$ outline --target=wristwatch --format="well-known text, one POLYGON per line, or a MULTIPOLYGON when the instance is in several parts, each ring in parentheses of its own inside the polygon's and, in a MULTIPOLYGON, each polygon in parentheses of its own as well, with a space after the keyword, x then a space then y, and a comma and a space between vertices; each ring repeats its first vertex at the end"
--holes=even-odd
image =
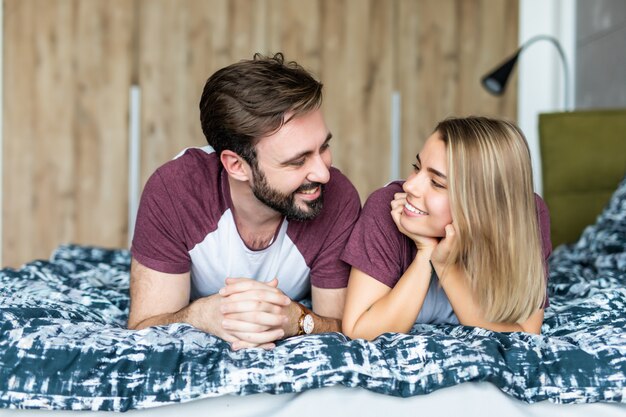
POLYGON ((300 317, 298 321, 299 330, 297 334, 298 335, 308 334, 307 335, 312 333, 314 329, 314 322, 313 317, 300 303, 296 303, 299 307, 301 311, 300 317))

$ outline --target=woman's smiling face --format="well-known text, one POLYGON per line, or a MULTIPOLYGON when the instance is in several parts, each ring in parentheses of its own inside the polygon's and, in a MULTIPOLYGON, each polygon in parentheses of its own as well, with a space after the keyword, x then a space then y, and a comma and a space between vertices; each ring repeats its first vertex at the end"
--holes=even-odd
POLYGON ((409 232, 428 237, 445 237, 445 226, 452 223, 452 218, 448 193, 447 160, 446 146, 439 133, 435 132, 428 138, 421 151, 416 157, 415 170, 407 179, 402 187, 406 195, 406 203, 400 218, 401 225, 409 232))

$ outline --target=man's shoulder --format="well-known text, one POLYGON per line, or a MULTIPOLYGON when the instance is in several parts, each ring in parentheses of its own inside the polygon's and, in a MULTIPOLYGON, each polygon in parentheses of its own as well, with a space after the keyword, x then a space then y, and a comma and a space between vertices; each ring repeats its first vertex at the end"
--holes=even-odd
POLYGON ((164 178, 176 180, 182 178, 186 178, 204 172, 218 172, 219 168, 219 160, 215 152, 209 147, 201 148, 186 148, 170 160, 161 165, 156 171, 164 178))
POLYGON ((203 148, 190 148, 184 150, 173 159, 160 166, 151 176, 144 189, 144 194, 168 195, 174 205, 181 205, 185 206, 199 199, 194 205, 212 202, 211 206, 218 206, 215 200, 222 197, 220 176, 220 164, 215 153, 209 153, 203 148))

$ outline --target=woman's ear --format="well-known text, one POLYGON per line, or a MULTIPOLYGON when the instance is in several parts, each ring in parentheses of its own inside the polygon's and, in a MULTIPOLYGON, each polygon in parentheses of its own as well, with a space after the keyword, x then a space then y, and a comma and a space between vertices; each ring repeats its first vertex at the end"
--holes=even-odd
POLYGON ((228 150, 223 150, 220 156, 220 160, 224 168, 229 175, 234 179, 240 181, 247 181, 251 179, 251 169, 248 163, 240 156, 236 153, 232 151, 228 150))

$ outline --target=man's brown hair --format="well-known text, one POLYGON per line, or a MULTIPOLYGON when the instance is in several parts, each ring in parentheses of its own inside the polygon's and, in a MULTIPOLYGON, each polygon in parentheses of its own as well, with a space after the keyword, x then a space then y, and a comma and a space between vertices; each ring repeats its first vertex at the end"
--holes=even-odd
POLYGON ((322 84, 314 79, 312 75, 295 62, 285 62, 283 54, 278 52, 272 58, 256 53, 252 60, 244 60, 221 69, 214 73, 206 82, 199 105, 202 130, 209 144, 214 148, 218 155, 224 150, 231 150, 239 155, 252 166, 256 166, 256 157, 255 146, 258 140, 275 132, 291 119, 319 108, 322 101, 322 84))

